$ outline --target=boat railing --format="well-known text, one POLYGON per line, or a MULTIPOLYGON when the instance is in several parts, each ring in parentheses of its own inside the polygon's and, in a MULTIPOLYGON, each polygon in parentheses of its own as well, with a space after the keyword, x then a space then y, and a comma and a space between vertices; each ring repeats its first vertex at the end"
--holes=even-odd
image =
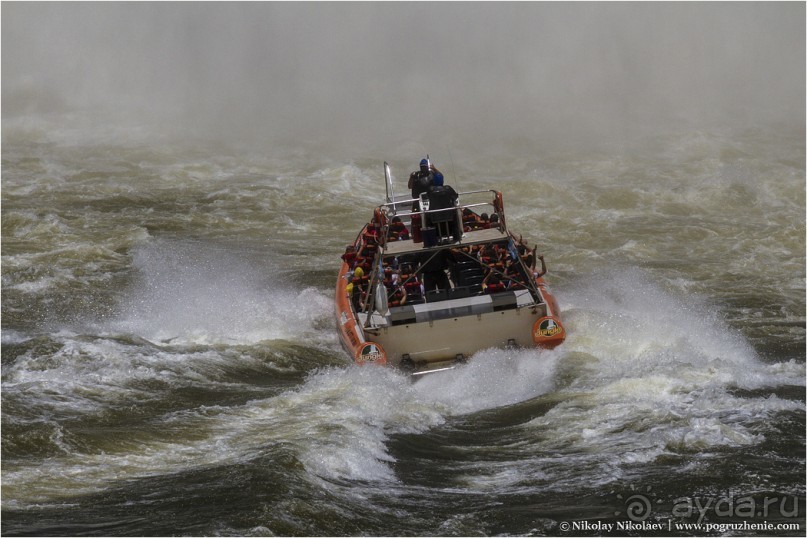
POLYGON ((382 211, 390 218, 395 217, 410 218, 417 215, 424 219, 426 215, 442 213, 448 211, 462 211, 466 209, 473 211, 474 208, 487 207, 492 208, 492 212, 498 215, 501 228, 503 232, 506 232, 504 213, 501 192, 491 189, 465 191, 457 193, 457 201, 455 206, 437 209, 431 209, 419 198, 410 198, 398 200, 391 200, 381 206, 382 211), (483 193, 489 193, 493 195, 493 200, 486 202, 462 203, 462 198, 483 193), (402 210, 398 208, 401 206, 411 206, 418 201, 419 210, 402 210))

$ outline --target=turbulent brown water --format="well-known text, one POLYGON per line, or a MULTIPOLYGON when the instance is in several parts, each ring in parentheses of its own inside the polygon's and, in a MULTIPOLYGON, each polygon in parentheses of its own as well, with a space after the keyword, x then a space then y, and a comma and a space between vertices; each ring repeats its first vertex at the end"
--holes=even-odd
MULTIPOLYGON (((504 192, 511 226, 544 251, 570 335, 557 350, 484 351, 459 370, 413 383, 394 371, 352 367, 338 344, 332 319, 332 292, 339 255, 383 193, 380 162, 326 162, 308 153, 273 159, 245 152, 185 151, 142 145, 70 145, 35 130, 10 131, 3 148, 3 528, 5 534, 517 534, 558 532, 559 522, 575 520, 620 521, 630 494, 651 491, 653 520, 695 521, 673 515, 676 499, 781 498, 801 506, 795 519, 772 513, 761 520, 803 522, 804 418, 804 146, 800 133, 691 133, 647 142, 633 152, 530 157, 457 169, 455 180, 468 190, 492 183, 504 192)), ((409 161, 392 164, 403 176, 409 161)), ((725 521, 711 512, 706 521, 725 521)))
MULTIPOLYGON (((4 103, 2 161, 2 531, 4 535, 803 535, 805 518, 805 130, 791 121, 687 121, 620 135, 550 143, 549 125, 533 138, 523 122, 507 137, 515 112, 471 139, 400 133, 398 144, 365 133, 364 144, 345 152, 370 122, 350 100, 357 124, 333 144, 304 137, 315 116, 304 116, 293 137, 219 140, 218 136, 179 139, 149 123, 102 121, 107 112, 29 108, 30 80, 17 83, 26 55, 7 44, 35 19, 71 52, 85 37, 55 13, 44 20, 3 5, 4 103), (456 370, 414 382, 390 369, 352 367, 335 334, 332 294, 340 255, 384 195, 382 161, 389 160, 399 187, 426 152, 459 191, 492 187, 503 191, 509 226, 546 255, 549 284, 560 303, 569 338, 555 350, 485 350, 456 370)), ((212 6, 225 30, 244 28, 243 47, 290 37, 280 16, 271 39, 255 31, 258 21, 212 6)), ((327 52, 290 42, 303 68, 359 49, 339 40, 327 52)), ((295 85, 284 86, 291 107, 348 99, 343 77, 333 69, 337 98, 309 90, 294 101, 295 85)), ((162 106, 187 93, 211 106, 221 94, 176 83, 162 106)), ((262 78, 238 78, 242 65, 230 63, 217 89, 269 83, 262 78)), ((88 44, 77 67, 118 65, 88 44)), ((248 122, 250 113, 231 100, 223 104, 229 125, 248 122)), ((140 7, 98 7, 118 24, 140 7)), ((174 6, 137 20, 174 21, 183 11, 174 6)), ((158 46, 121 30, 128 51, 158 46)), ((731 94, 745 106, 758 94, 752 83, 731 94)), ((382 9, 366 17, 404 35, 382 9)), ((559 89, 547 105, 570 104, 592 88, 567 97, 559 89)), ((608 101, 598 129, 625 110, 608 101)), ((186 49, 168 47, 158 74, 186 49)), ((647 82, 642 107, 661 96, 659 88, 647 82)), ((451 72, 464 86, 475 79, 456 65, 451 72)), ((45 35, 26 50, 35 66, 45 35)), ((462 111, 488 102, 472 91, 462 111)), ((522 108, 531 90, 507 93, 522 108)), ((148 96, 147 81, 136 79, 135 96, 148 96)), ((753 28, 754 12, 730 20, 753 28)), ((518 12, 492 21, 502 31, 518 12)), ((630 35, 640 41, 653 33, 651 25, 630 35)), ((774 107, 791 94, 771 89, 774 107)), ((722 87, 724 73, 709 72, 708 81, 722 87)), ((564 39, 552 32, 539 38, 551 45, 564 39)), ((100 94, 118 84, 98 78, 100 94)), ((685 108, 685 98, 669 98, 668 106, 685 108)), ((462 131, 465 116, 443 132, 462 131)), ((73 75, 42 69, 58 81, 73 75)), ((718 8, 700 8, 713 23, 718 8)), ((523 20, 509 35, 525 37, 523 20)), ((596 16, 586 16, 585 28, 596 28, 596 16)), ((700 105, 716 104, 716 89, 700 105)), ((174 36, 159 46, 187 43, 174 36)), ((703 25, 720 34, 732 27, 703 25)), ((299 72, 282 63, 290 79, 299 72)), ((123 59, 139 66, 133 51, 123 59)))

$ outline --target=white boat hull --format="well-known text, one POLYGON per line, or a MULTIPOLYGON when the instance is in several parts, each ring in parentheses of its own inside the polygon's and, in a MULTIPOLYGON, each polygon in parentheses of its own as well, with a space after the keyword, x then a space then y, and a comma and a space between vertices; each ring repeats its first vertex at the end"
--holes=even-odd
POLYGON ((513 345, 525 347, 534 346, 532 332, 535 322, 545 315, 545 308, 540 307, 516 309, 424 322, 392 326, 365 332, 367 338, 380 344, 387 353, 387 362, 398 367, 404 357, 408 356, 419 369, 450 358, 461 359, 466 358, 483 349, 513 345))

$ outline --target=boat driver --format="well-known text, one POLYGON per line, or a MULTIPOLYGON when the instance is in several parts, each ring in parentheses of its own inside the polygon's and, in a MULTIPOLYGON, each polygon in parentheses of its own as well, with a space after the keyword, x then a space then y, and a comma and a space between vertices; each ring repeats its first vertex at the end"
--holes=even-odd
POLYGON ((428 191, 434 185, 434 175, 440 172, 432 165, 428 159, 422 159, 420 162, 420 168, 410 174, 408 188, 411 189, 412 198, 416 199, 411 210, 415 211, 419 210, 419 202, 420 194, 428 191))

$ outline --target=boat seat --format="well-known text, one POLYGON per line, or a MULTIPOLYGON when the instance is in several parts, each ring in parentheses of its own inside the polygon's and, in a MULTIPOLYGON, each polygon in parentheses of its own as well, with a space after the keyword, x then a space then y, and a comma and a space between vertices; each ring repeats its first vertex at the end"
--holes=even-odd
POLYGON ((462 271, 461 271, 456 280, 456 283, 460 286, 465 286, 474 284, 479 283, 484 279, 485 273, 480 269, 467 269, 462 271), (478 278, 480 280, 475 280, 478 278))
POLYGON ((407 304, 419 304, 425 302, 425 299, 420 290, 420 282, 415 283, 410 285, 406 285, 405 287, 407 294, 407 304))
POLYGON ((442 241, 443 237, 458 240, 461 236, 461 226, 458 226, 456 210, 450 210, 456 208, 456 194, 452 190, 442 186, 435 186, 428 192, 429 208, 430 211, 439 210, 446 210, 428 214, 428 222, 437 229, 438 240, 442 241), (460 228, 459 234, 457 228, 460 228))
POLYGON ((456 218, 456 211, 452 210, 448 210, 430 215, 430 220, 432 225, 435 229, 438 243, 442 244, 445 239, 452 240, 455 234, 454 230, 456 218))
MULTIPOLYGON (((444 186, 436 186, 431 188, 428 192, 429 209, 431 210, 448 208, 456 206, 456 195, 451 189, 444 186)), ((450 212, 443 212, 452 216, 454 214, 450 212)), ((436 215, 432 215, 433 218, 436 215)))
POLYGON ((467 285, 449 290, 448 295, 448 299, 457 299, 470 297, 471 293, 470 294, 470 289, 467 285))
POLYGON ((441 301, 448 299, 448 291, 441 289, 435 290, 430 290, 426 292, 426 302, 431 303, 441 301))
POLYGON ((457 283, 460 279, 460 275, 463 271, 472 269, 478 267, 478 263, 471 261, 462 261, 451 265, 450 270, 452 279, 457 283))
POLYGON ((477 266, 469 268, 463 268, 460 272, 460 276, 463 277, 473 276, 480 275, 484 275, 485 271, 482 267, 477 266))
POLYGON ((429 214, 429 219, 432 224, 435 224, 449 222, 453 222, 456 218, 456 211, 451 207, 446 207, 441 211, 429 214))

